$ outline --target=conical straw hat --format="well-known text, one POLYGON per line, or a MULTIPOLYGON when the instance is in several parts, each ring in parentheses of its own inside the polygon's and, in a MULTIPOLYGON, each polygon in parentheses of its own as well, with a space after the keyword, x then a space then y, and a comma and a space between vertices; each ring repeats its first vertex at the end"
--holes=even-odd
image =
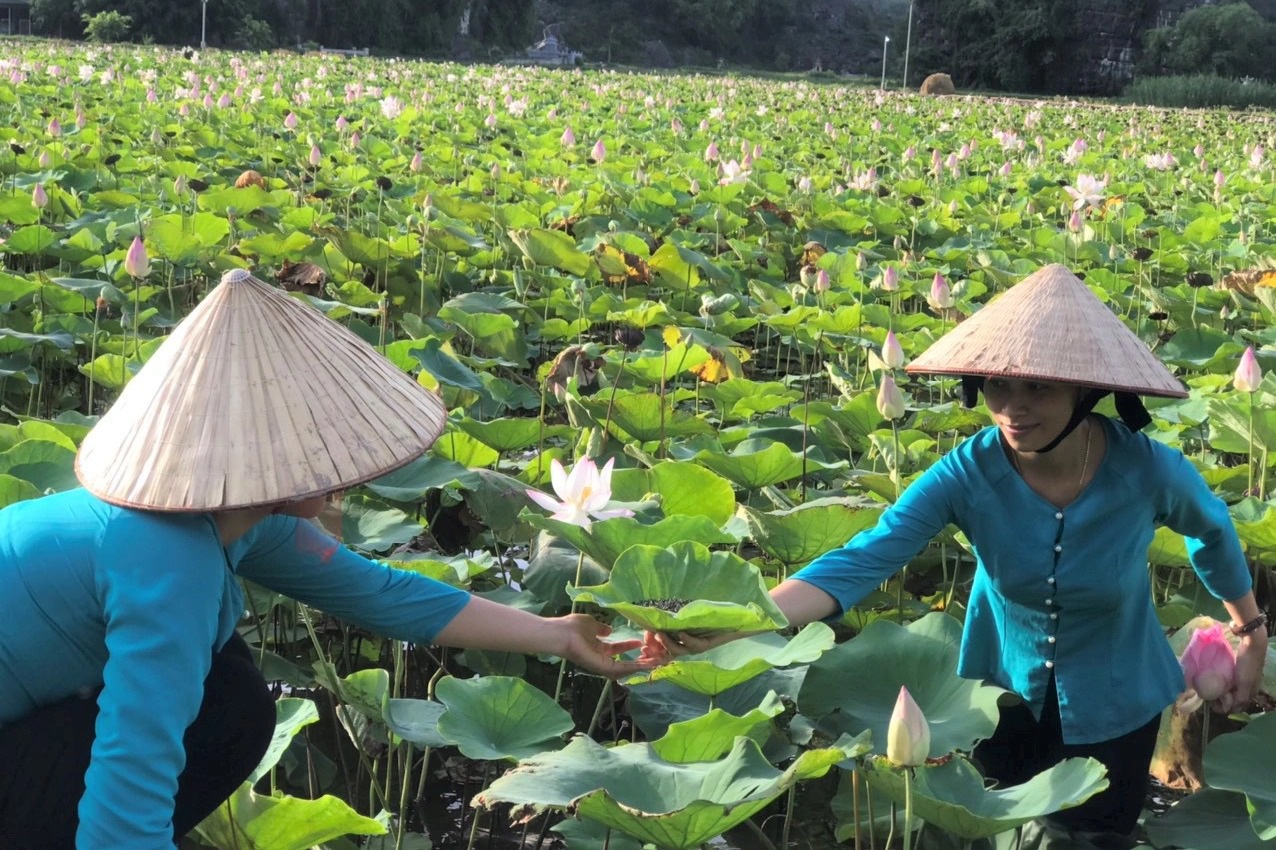
POLYGON ((424 453, 442 432, 447 414, 441 401, 346 328, 241 270, 232 270, 156 351, 82 443, 75 467, 82 485, 103 500, 124 506, 165 511, 209 511, 276 503, 329 493, 388 473, 424 453))
POLYGON ((908 373, 995 376, 1065 382, 1094 388, 1154 396, 1187 397, 1185 389, 1145 344, 1066 267, 1055 263, 1036 271, 945 335, 905 368, 908 373))

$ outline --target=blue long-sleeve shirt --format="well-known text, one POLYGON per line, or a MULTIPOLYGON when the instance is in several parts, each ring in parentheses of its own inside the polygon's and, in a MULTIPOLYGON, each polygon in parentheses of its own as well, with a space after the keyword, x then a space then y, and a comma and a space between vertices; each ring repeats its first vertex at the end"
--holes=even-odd
POLYGON ((830 593, 844 612, 904 565, 950 522, 966 533, 978 562, 965 621, 958 671, 961 677, 983 679, 1021 695, 1039 718, 1051 674, 1056 679, 1063 734, 1066 743, 1091 743, 1111 739, 1141 726, 1175 699, 1186 683, 1153 608, 1146 554, 1156 527, 1162 524, 1186 536, 1191 563, 1210 594, 1227 601, 1242 597, 1252 588, 1250 576, 1228 509, 1181 454, 1106 418, 1107 452, 1088 486, 1076 500, 1061 510, 1033 491, 1015 471, 1000 445, 998 429, 990 426, 961 444, 912 483, 872 530, 859 534, 843 547, 825 554, 793 576, 830 593))
POLYGON ((123 509, 103 502, 82 489, 11 505, 0 516, 0 727, 64 698, 101 689, 96 734, 79 810, 77 845, 82 850, 173 850, 172 817, 178 777, 185 765, 184 732, 197 715, 213 653, 226 643, 245 608, 237 575, 388 636, 427 643, 464 607, 469 594, 422 576, 390 568, 357 555, 311 524, 286 516, 269 516, 229 546, 223 548, 214 522, 208 514, 166 514, 123 509))

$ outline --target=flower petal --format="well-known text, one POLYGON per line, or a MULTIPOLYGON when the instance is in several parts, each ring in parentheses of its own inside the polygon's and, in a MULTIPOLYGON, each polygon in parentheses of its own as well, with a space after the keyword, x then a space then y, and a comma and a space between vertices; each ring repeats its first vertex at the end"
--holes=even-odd
POLYGON ((565 509, 570 506, 542 492, 532 489, 527 489, 526 494, 531 500, 544 509, 557 512, 565 509))

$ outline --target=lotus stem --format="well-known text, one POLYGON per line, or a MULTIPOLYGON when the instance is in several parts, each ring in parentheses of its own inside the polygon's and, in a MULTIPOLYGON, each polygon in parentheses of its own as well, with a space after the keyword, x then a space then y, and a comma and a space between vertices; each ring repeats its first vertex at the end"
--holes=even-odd
POLYGON ((852 793, 852 820, 854 824, 854 846, 855 850, 862 850, 862 836, 860 824, 859 773, 858 769, 851 769, 852 793))
MULTIPOLYGON (((553 699, 556 704, 559 702, 563 688, 567 659, 563 657, 560 661, 560 665, 553 699)), ((584 557, 584 551, 579 552, 573 587, 578 587, 580 583, 584 557)), ((571 613, 576 613, 577 603, 574 599, 571 606, 571 613)))
POLYGON ((1252 390, 1249 394, 1248 427, 1248 455, 1247 459, 1248 475, 1248 484, 1246 495, 1251 495, 1254 488, 1254 455, 1255 451, 1254 434, 1254 394, 1252 390))
POLYGON ((1202 726, 1202 742, 1201 751, 1203 759, 1205 750, 1209 743, 1209 739, 1210 716, 1212 713, 1212 701, 1206 701, 1203 711, 1202 726))
POLYGON ((913 837, 912 832, 912 768, 905 768, 904 778, 905 788, 904 838, 903 850, 911 850, 913 837))
POLYGON ((612 680, 608 679, 604 684, 589 725, 586 736, 592 738, 608 701, 612 686, 612 680))

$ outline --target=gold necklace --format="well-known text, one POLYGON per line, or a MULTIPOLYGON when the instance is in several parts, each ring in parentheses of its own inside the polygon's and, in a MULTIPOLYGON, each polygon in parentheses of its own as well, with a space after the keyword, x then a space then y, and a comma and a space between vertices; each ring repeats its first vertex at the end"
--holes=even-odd
MULTIPOLYGON (((1079 496, 1083 488, 1090 458, 1092 439, 1092 428, 1088 418, 1085 422, 1086 428, 1086 437, 1083 461, 1074 496, 1074 500, 1079 496)), ((1012 464, 1020 477, 1024 477, 1017 452, 1011 447, 1010 454, 1012 464)))

